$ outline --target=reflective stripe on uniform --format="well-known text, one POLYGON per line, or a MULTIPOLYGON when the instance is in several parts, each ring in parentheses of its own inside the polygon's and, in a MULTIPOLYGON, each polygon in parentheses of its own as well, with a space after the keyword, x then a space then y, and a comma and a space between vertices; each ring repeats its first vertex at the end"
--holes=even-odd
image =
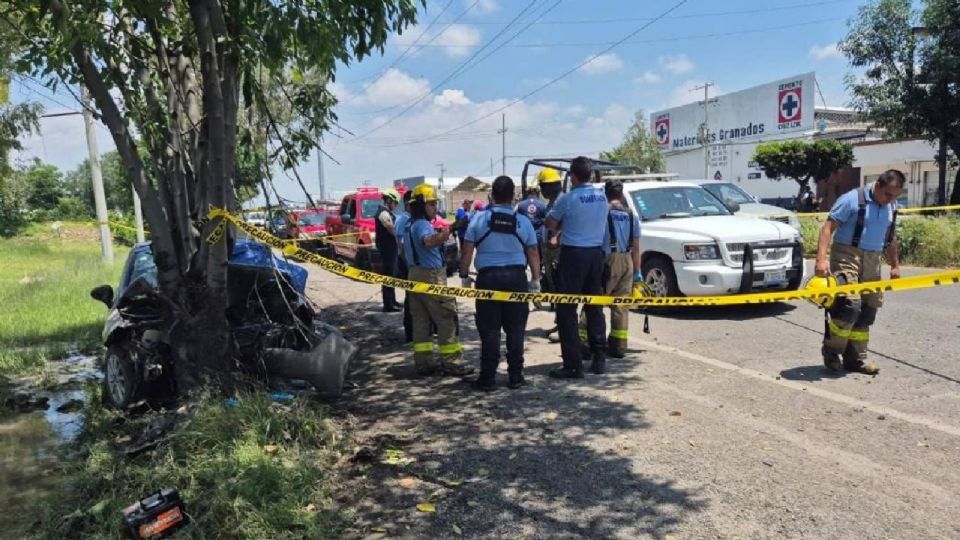
POLYGON ((856 342, 869 342, 869 330, 850 330, 849 333, 848 340, 856 342))
POLYGON ((439 354, 450 354, 455 353, 463 351, 461 345, 458 341, 457 343, 444 344, 439 346, 439 354))
POLYGON ((433 342, 423 342, 417 343, 413 343, 413 348, 414 352, 433 352, 433 342))
POLYGON ((579 336, 582 341, 587 341, 588 339, 588 333, 586 329, 581 327, 578 331, 579 336))
POLYGON ((829 322, 829 327, 831 334, 837 337, 849 339, 851 336, 851 330, 842 328, 835 323, 832 318, 829 322))
POLYGON ((610 334, 611 337, 619 339, 628 339, 628 329, 611 329, 610 334))

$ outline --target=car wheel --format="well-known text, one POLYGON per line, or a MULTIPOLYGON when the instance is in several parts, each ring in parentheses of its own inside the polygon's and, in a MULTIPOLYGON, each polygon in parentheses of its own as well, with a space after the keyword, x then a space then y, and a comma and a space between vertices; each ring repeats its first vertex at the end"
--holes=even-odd
POLYGON ((798 290, 801 288, 803 280, 803 276, 801 272, 797 277, 792 278, 788 281, 787 290, 798 290))
POLYGON ((128 349, 121 344, 114 344, 109 346, 105 357, 104 368, 104 397, 108 405, 118 409, 124 409, 139 398, 139 382, 138 371, 130 358, 128 349))
POLYGON ((671 263, 663 257, 653 257, 644 263, 642 269, 645 280, 648 286, 655 296, 660 297, 672 297, 681 295, 677 282, 676 275, 671 263))

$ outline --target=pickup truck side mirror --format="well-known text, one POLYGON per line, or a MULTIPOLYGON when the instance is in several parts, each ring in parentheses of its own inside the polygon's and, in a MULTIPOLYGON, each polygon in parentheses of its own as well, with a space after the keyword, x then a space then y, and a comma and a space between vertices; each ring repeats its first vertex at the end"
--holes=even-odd
POLYGON ((110 285, 102 285, 97 287, 96 287, 90 291, 90 296, 94 299, 103 302, 109 309, 112 305, 114 300, 114 291, 110 285))
POLYGON ((341 215, 341 220, 343 224, 351 224, 352 222, 352 217, 348 214, 345 214, 341 215))
POLYGON ((725 206, 733 213, 740 211, 741 207, 739 203, 732 201, 724 201, 725 206))

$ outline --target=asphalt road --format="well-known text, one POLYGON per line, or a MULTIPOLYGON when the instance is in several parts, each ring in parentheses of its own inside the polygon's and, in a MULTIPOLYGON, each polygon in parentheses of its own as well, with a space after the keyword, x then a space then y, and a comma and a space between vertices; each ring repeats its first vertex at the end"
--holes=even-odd
MULTIPOLYGON (((357 514, 349 537, 464 538, 960 538, 960 323, 956 318, 960 286, 888 294, 872 334, 871 351, 881 368, 880 376, 831 376, 823 371, 819 354, 822 312, 807 304, 679 310, 651 317, 651 335, 641 334, 642 315, 631 316, 631 355, 608 363, 608 374, 574 382, 550 380, 545 373, 559 362, 559 346, 543 338, 553 314, 538 311, 531 316, 526 360, 530 386, 514 392, 503 388, 481 395, 453 378, 414 379, 398 315, 378 313, 379 290, 312 269, 310 286, 314 301, 362 347, 352 375, 353 387, 335 409, 352 428, 363 457, 347 467, 356 488, 338 502, 357 514), (421 502, 433 503, 437 512, 417 511, 421 502), (384 458, 388 449, 400 450, 401 460, 384 458)), ((460 303, 466 356, 475 362, 478 352, 470 303, 460 303)))

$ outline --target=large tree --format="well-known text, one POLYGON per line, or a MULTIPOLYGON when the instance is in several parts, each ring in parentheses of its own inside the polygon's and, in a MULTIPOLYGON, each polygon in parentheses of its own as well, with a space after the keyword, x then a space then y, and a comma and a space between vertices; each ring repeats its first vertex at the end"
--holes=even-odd
MULTIPOLYGON (((854 66, 862 71, 862 75, 850 75, 847 79, 854 106, 894 138, 918 137, 937 142, 942 137, 948 148, 960 156, 960 3, 955 0, 925 0, 915 10, 910 0, 878 0, 860 8, 857 17, 851 21, 849 33, 838 46, 854 66)), ((960 169, 954 180, 951 204, 960 204, 960 169)))
POLYGON ((665 163, 662 152, 657 143, 647 128, 644 114, 641 109, 635 115, 633 123, 627 131, 620 145, 599 155, 601 159, 631 165, 639 168, 644 172, 665 172, 665 163))
POLYGON ((852 148, 847 144, 833 140, 826 139, 812 142, 797 140, 774 141, 760 144, 756 147, 753 158, 769 179, 791 179, 798 183, 799 189, 797 198, 799 202, 805 192, 810 189, 810 180, 819 181, 826 179, 835 172, 852 164, 853 160, 852 148))
POLYGON ((331 109, 335 101, 325 82, 333 80, 336 62, 347 63, 381 49, 391 31, 399 31, 415 21, 416 0, 114 0, 94 2, 69 0, 8 0, 13 9, 1 15, 11 27, 18 29, 25 48, 18 67, 52 83, 80 84, 88 89, 102 122, 108 127, 127 174, 141 199, 150 230, 161 292, 176 305, 180 322, 174 337, 181 375, 205 375, 181 380, 184 385, 211 378, 222 380, 231 367, 231 342, 225 316, 227 278, 228 238, 210 244, 204 241, 218 224, 201 221, 211 207, 236 209, 237 143, 265 138, 266 156, 292 168, 316 146, 317 138, 333 119, 331 109), (290 108, 297 111, 297 121, 278 126, 265 89, 267 81, 281 90, 290 108), (250 133, 260 124, 240 121, 248 115, 266 119, 267 133, 250 133))

